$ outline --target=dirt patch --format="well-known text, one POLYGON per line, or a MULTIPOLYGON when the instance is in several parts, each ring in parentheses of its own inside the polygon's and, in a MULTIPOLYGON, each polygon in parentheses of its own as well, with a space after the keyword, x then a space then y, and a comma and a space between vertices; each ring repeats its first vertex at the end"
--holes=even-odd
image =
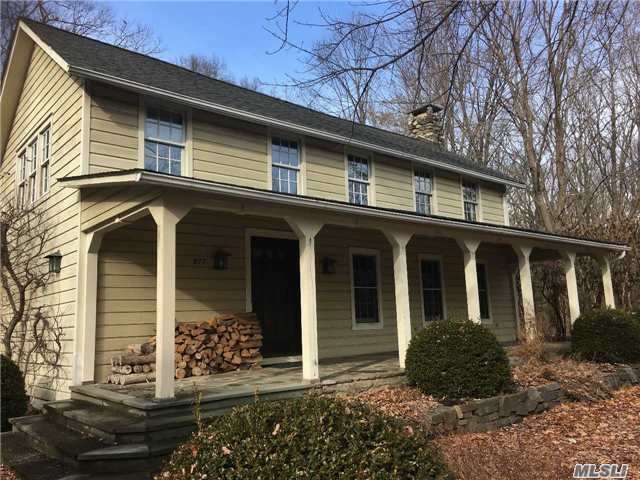
POLYGON ((442 449, 446 462, 461 480, 479 480, 499 478, 508 478, 512 480, 529 480, 533 478, 545 480, 571 479, 575 463, 630 463, 628 479, 640 480, 640 386, 625 388, 613 393, 612 398, 597 402, 563 404, 545 413, 528 417, 520 424, 489 433, 454 435, 438 438, 435 443, 442 449))
POLYGON ((343 396, 343 398, 364 402, 382 413, 390 416, 420 423, 425 422, 427 413, 440 405, 433 397, 423 394, 415 388, 405 386, 397 387, 386 387, 368 390, 357 394, 343 396))

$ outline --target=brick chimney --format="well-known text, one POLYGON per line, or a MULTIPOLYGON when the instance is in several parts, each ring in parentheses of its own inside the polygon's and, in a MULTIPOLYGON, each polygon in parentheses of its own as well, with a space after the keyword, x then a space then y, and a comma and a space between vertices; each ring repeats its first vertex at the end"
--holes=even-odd
POLYGON ((410 135, 419 139, 442 145, 443 141, 442 111, 443 107, 436 104, 426 104, 409 112, 408 126, 410 135))

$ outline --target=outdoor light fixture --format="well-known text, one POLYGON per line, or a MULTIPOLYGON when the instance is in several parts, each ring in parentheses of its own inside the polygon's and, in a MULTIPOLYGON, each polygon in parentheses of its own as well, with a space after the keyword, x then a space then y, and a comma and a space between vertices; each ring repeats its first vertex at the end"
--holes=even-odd
POLYGON ((231 255, 229 253, 222 250, 217 250, 214 255, 213 260, 213 268, 216 270, 228 270, 228 260, 231 255))
POLYGON ((48 261, 49 269, 49 273, 60 273, 61 269, 62 254, 58 251, 45 256, 48 261))
POLYGON ((322 273, 325 274, 334 274, 336 270, 335 271, 335 266, 336 262, 335 259, 328 257, 324 257, 321 262, 322 266, 322 273))

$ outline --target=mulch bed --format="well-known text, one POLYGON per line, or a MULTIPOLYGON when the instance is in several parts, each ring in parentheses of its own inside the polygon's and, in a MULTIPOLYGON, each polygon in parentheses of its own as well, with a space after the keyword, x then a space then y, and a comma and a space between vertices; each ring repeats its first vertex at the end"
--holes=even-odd
POLYGON ((528 417, 520 424, 489 433, 453 435, 439 438, 435 442, 442 450, 446 461, 461 480, 472 479, 477 480, 503 478, 514 480, 535 478, 546 480, 571 478, 575 463, 630 463, 628 479, 640 479, 640 386, 625 388, 612 393, 612 398, 597 402, 563 404, 545 413, 528 417))

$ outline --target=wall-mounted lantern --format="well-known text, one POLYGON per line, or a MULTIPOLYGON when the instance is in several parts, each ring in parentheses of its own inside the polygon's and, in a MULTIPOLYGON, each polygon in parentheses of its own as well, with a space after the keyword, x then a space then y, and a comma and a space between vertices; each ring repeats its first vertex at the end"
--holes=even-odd
POLYGON ((49 273, 60 273, 61 269, 61 265, 62 255, 59 250, 55 252, 45 256, 48 261, 49 273))
POLYGON ((222 250, 218 250, 214 253, 213 262, 213 268, 216 270, 227 270, 228 268, 229 256, 230 258, 231 254, 222 250))
POLYGON ((321 261, 322 269, 322 273, 325 274, 334 274, 336 271, 336 260, 332 258, 328 257, 324 257, 321 261))

